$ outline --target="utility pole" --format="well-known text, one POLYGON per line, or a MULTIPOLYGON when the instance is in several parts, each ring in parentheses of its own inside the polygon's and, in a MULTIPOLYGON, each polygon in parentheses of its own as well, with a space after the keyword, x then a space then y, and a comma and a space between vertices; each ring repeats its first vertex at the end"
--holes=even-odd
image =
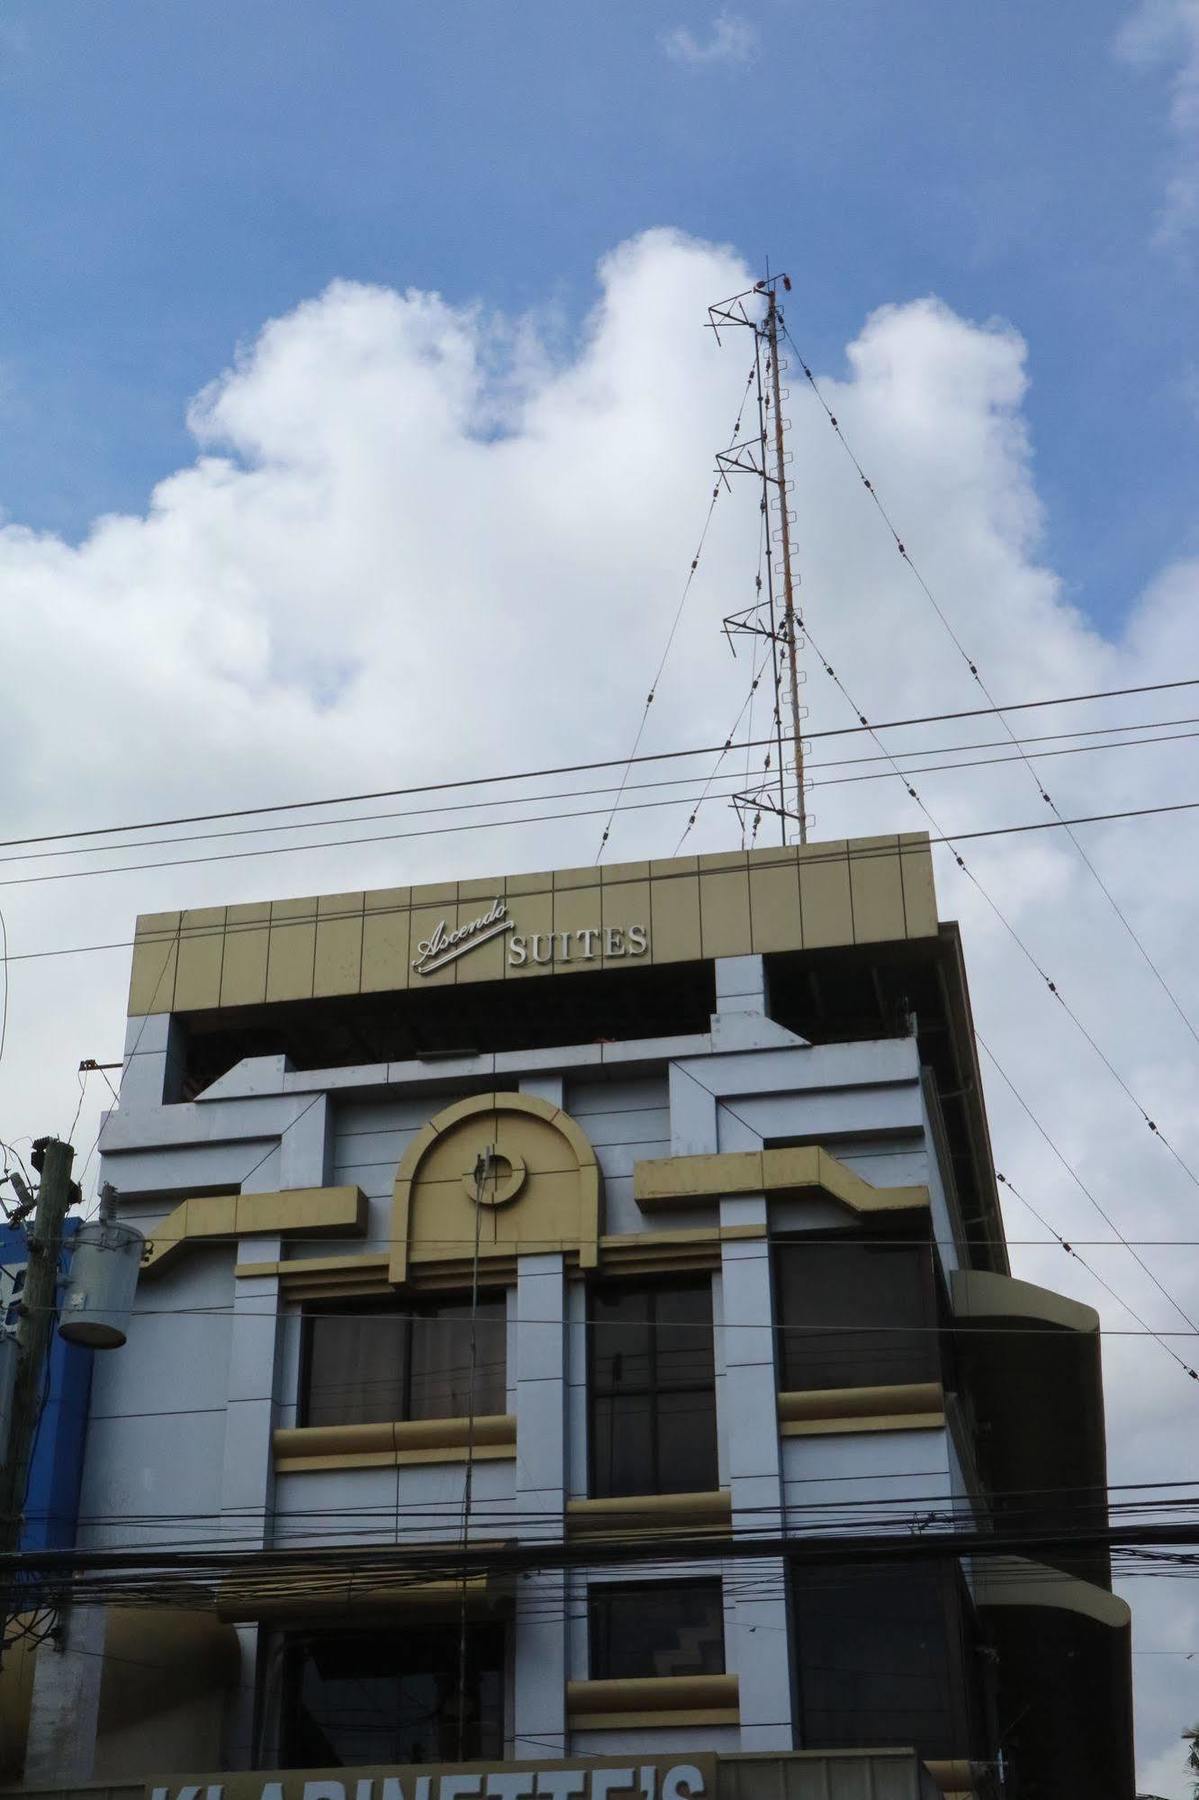
POLYGON ((24 1284, 18 1304, 21 1311, 10 1437, 0 1474, 0 1549, 9 1554, 20 1548, 23 1509, 44 1391, 45 1367, 55 1326, 58 1274, 64 1222, 74 1194, 71 1173, 74 1152, 71 1146, 51 1137, 35 1142, 32 1162, 41 1175, 36 1204, 27 1236, 28 1254, 24 1284))
POLYGON ((774 415, 775 475, 781 538, 784 613, 784 636, 787 655, 796 786, 796 807, 801 845, 808 841, 805 801, 804 754, 802 732, 794 589, 785 465, 784 425, 781 409, 781 393, 778 339, 778 307, 775 286, 767 287, 767 312, 764 330, 768 345, 774 415))

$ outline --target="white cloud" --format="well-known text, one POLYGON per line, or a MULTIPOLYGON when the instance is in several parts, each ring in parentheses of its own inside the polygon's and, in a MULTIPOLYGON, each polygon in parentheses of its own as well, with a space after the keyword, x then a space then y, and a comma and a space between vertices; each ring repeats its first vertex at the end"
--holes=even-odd
MULTIPOLYGON (((568 355, 524 325, 422 294, 340 283, 267 327, 192 408, 197 457, 157 487, 144 514, 100 519, 79 547, 11 525, 0 530, 0 658, 11 673, 0 718, 6 835, 425 781, 608 755, 629 746, 709 500, 713 451, 725 442, 749 365, 744 344, 718 349, 703 327, 706 304, 751 282, 734 253, 659 230, 620 247, 601 264, 597 307, 568 355)), ((878 310, 848 347, 845 379, 822 378, 828 398, 934 590, 998 696, 1012 700, 1181 677, 1199 669, 1199 563, 1163 568, 1115 639, 1089 625, 1042 554, 1041 515, 1024 415, 1025 348, 1014 329, 973 324, 933 299, 878 310)), ((979 696, 800 382, 792 379, 797 529, 806 610, 817 640, 868 715, 884 717, 973 706, 979 696)), ((942 913, 962 918, 978 1025, 1114 1218, 1136 1239, 1194 1239, 1195 1197, 948 858, 938 864, 942 913)), ((592 861, 602 821, 592 817, 493 832, 479 813, 468 833, 0 889, 13 951, 126 939, 135 911, 592 861)), ((1188 1161, 1199 1167, 1195 1044, 1151 981, 1068 845, 1047 836, 979 844, 968 858, 1188 1161)), ((69 1127, 80 1058, 119 1055, 127 954, 14 963, 7 1053, 0 1068, 0 1132, 8 1139, 69 1127)), ((748 675, 719 636, 721 615, 751 600, 759 520, 750 486, 720 499, 688 610, 657 695, 647 748, 722 740, 742 703, 748 675)), ((1015 1243, 1016 1271, 1099 1305, 1105 1320, 1112 1481, 1185 1478, 1194 1390, 1158 1347, 1059 1249, 1015 1243)), ((1085 844, 1194 1018, 1199 1012, 1193 921, 1199 825, 1187 816, 1086 829, 1085 844)), ((1185 741, 1040 764, 1062 811, 1089 812, 1196 797, 1192 746, 1185 741)), ((989 1093, 998 1161, 1019 1187, 1079 1247, 1108 1234, 995 1080, 989 1093)), ((956 831, 1044 816, 1026 771, 1009 765, 918 779, 938 818, 956 831)), ((1183 1657, 1138 1661, 1142 1766, 1164 1769, 1195 1709, 1183 1657)), ((922 827, 925 822, 894 781, 816 788, 816 836, 922 827)), ((1136 1583, 1138 1645, 1199 1647, 1199 1612, 1186 1582, 1136 1583)), ((1087 1259, 1158 1329, 1178 1326, 1167 1303, 1123 1249, 1086 1247, 1087 1259)), ((624 814, 612 838, 614 856, 670 855, 687 816, 679 808, 624 814)), ((1199 1251, 1188 1244, 1143 1254, 1193 1315, 1199 1307, 1199 1251)), ((812 656, 807 689, 814 731, 852 721, 812 656)), ((986 721, 914 732, 904 741, 929 748, 1000 736, 986 721)), ((1123 721, 1191 715, 1185 693, 1107 709, 1123 721)), ((121 864, 248 848, 235 839, 90 859, 121 864)), ((690 842, 725 849, 738 835, 727 808, 711 804, 690 842)), ((828 783, 831 759, 868 751, 860 740, 815 741, 812 774, 828 783)), ((0 864, 0 881, 77 866, 68 860, 0 864)), ((103 1085, 93 1077, 76 1142, 91 1144, 103 1085)), ((1074 729, 1097 714, 1033 714, 1029 730, 1074 729)), ((1016 1241, 1043 1235, 1013 1202, 1008 1225, 1016 1241)))
POLYGON ((1175 163, 1167 183, 1160 235, 1165 240, 1174 240, 1199 224, 1199 0, 1142 0, 1117 36, 1117 49, 1129 62, 1144 68, 1164 67, 1170 70, 1169 124, 1174 141, 1175 163))
POLYGON ((753 25, 742 16, 723 10, 713 20, 711 31, 706 38, 697 37, 689 28, 679 26, 664 34, 661 40, 664 51, 670 59, 690 67, 721 65, 746 66, 756 58, 759 36, 753 25))

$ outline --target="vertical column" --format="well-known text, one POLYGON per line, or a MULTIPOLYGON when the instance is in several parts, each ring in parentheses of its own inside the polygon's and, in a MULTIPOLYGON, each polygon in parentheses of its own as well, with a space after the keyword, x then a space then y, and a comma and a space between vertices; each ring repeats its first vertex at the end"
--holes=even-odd
MULTIPOLYGON (((567 1455, 566 1420, 566 1286, 562 1254, 520 1256, 518 1264, 516 1349, 517 1448, 515 1494, 519 1538, 560 1542, 564 1532, 567 1455)), ((515 1625, 513 1756, 529 1758, 564 1756, 566 1741, 566 1581, 561 1571, 529 1572, 518 1580, 515 1625)))
MULTIPOLYGON (((782 1534, 782 1470, 777 1418, 773 1299, 764 1196, 721 1201, 721 1226, 761 1231, 761 1236, 726 1237, 722 1244, 721 1280, 724 1375, 719 1389, 720 1423, 726 1456, 734 1532, 782 1534)), ((732 1567, 743 1578, 753 1571, 753 1592, 725 1603, 728 1667, 738 1675, 743 1752, 790 1750, 793 1742, 786 1566, 782 1559, 763 1559, 748 1565, 740 1561, 732 1567)))
POLYGON ((32 1786, 61 1788, 91 1781, 93 1773, 107 1615, 106 1607, 67 1607, 64 1634, 60 1645, 44 1645, 38 1652, 33 1682, 23 1782, 32 1786))
POLYGON ((720 1016, 734 1013, 764 1015, 766 1010, 765 975, 762 955, 742 955, 715 959, 714 969, 715 973, 716 1011, 720 1016))
MULTIPOLYGON (((254 1548, 267 1546, 275 1536, 272 1435, 278 1420, 281 1349, 279 1280, 274 1276, 242 1276, 235 1273, 221 1490, 221 1548, 254 1548)), ((304 1099, 295 1120, 280 1136, 276 1178, 281 1188, 324 1186, 328 1181, 330 1161, 330 1107, 324 1094, 313 1104, 304 1099)), ((258 1631, 250 1626, 239 1631, 242 1653, 238 1687, 226 1715, 225 1735, 233 1766, 248 1767, 251 1760, 258 1631)), ((283 1250, 279 1237, 256 1237, 237 1244, 236 1264, 278 1262, 283 1250)))

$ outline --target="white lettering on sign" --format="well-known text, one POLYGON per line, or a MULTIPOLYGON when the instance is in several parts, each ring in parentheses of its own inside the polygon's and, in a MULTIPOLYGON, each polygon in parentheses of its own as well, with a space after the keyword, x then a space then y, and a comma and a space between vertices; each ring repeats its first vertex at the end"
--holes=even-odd
POLYGON ((420 1775, 411 1769, 340 1779, 323 1771, 267 1778, 246 1773, 229 1775, 219 1784, 155 1785, 148 1788, 149 1800, 533 1800, 613 1800, 616 1795, 640 1796, 640 1800, 661 1800, 713 1800, 712 1785, 702 1767, 690 1762, 668 1763, 662 1760, 637 1767, 594 1764, 534 1770, 502 1765, 488 1772, 449 1771, 420 1775))
POLYGON ((426 939, 419 942, 411 967, 417 975, 428 976, 490 940, 508 933, 507 962, 509 967, 595 960, 599 955, 607 959, 642 956, 648 949, 648 928, 642 924, 520 933, 504 899, 497 897, 482 915, 450 931, 443 918, 426 939))
POLYGON ((537 932, 525 935, 515 931, 508 941, 507 958, 509 967, 519 967, 528 964, 546 965, 555 962, 560 965, 576 961, 591 961, 601 956, 611 959, 642 956, 648 949, 648 929, 640 923, 622 927, 580 928, 570 931, 537 932))
POLYGON ((439 922, 428 939, 418 943, 418 953, 412 964, 413 971, 421 975, 428 975, 469 951, 499 935, 514 930, 514 923, 508 915, 506 902, 497 896, 488 910, 477 918, 447 933, 445 919, 439 922))

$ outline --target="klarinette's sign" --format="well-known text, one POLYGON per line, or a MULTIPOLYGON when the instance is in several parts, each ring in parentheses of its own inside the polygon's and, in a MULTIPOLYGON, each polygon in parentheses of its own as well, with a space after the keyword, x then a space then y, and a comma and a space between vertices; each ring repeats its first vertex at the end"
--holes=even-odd
POLYGON ((504 898, 497 897, 485 912, 449 931, 445 919, 440 920, 427 939, 420 941, 411 967, 418 976, 428 976, 497 937, 506 936, 506 959, 509 967, 571 963, 645 955, 648 949, 648 928, 642 923, 526 933, 520 932, 504 898))
POLYGON ((239 1773, 212 1778, 173 1779, 169 1784, 146 1786, 147 1800, 715 1800, 715 1758, 703 1753, 688 1760, 665 1758, 608 1762, 590 1758, 576 1762, 507 1762, 491 1766, 476 1764, 372 1769, 239 1773))

